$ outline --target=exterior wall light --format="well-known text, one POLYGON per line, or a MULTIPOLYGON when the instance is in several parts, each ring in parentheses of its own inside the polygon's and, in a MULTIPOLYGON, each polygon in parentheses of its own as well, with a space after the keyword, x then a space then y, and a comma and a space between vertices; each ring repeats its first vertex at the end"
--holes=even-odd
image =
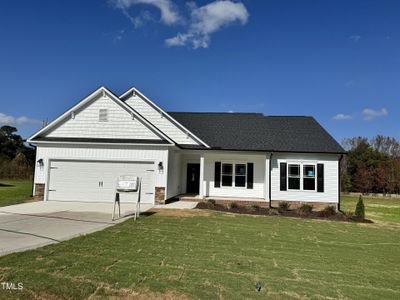
POLYGON ((39 159, 37 162, 37 164, 39 167, 43 167, 44 166, 44 162, 43 159, 39 159))
POLYGON ((164 169, 163 162, 159 162, 158 165, 158 169, 159 171, 163 171, 164 169))

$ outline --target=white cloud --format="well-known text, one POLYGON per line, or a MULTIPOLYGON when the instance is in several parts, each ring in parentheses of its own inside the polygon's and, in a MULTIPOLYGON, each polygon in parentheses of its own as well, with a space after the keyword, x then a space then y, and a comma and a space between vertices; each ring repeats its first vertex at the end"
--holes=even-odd
POLYGON ((345 87, 350 87, 354 85, 355 83, 355 81, 353 80, 347 80, 349 81, 345 82, 344 86, 345 84, 345 87))
POLYGON ((17 117, 12 116, 4 114, 5 113, 0 113, 0 125, 20 125, 18 126, 25 125, 38 125, 42 123, 40 120, 29 118, 25 116, 17 117))
POLYGON ((361 38, 361 36, 359 35, 353 35, 349 37, 349 41, 350 40, 354 42, 358 42, 361 38))
POLYGON ((167 25, 172 25, 183 21, 174 3, 170 0, 110 0, 111 4, 115 7, 122 10, 125 15, 129 18, 136 28, 137 27, 142 25, 148 21, 153 20, 153 18, 149 11, 143 11, 139 14, 132 14, 130 10, 133 7, 139 5, 147 5, 155 7, 160 10, 161 17, 160 21, 167 25))
POLYGON ((119 30, 118 30, 115 35, 113 41, 116 42, 121 41, 125 33, 125 30, 123 29, 119 30))
POLYGON ((350 115, 348 115, 340 113, 336 115, 331 119, 340 121, 345 120, 350 120, 354 118, 350 115))
POLYGON ((191 12, 191 16, 188 30, 184 33, 179 33, 175 36, 166 40, 167 46, 178 46, 191 45, 194 49, 201 48, 208 48, 211 40, 211 34, 214 33, 222 28, 230 25, 233 23, 238 22, 243 25, 247 23, 249 16, 249 14, 245 6, 241 3, 228 0, 218 0, 197 8, 197 6, 192 1, 189 5, 191 12))
POLYGON ((367 108, 362 111, 362 114, 364 118, 364 120, 368 120, 366 121, 372 120, 378 117, 384 117, 388 115, 388 110, 387 112, 386 108, 383 108, 379 110, 375 110, 368 108, 367 108))

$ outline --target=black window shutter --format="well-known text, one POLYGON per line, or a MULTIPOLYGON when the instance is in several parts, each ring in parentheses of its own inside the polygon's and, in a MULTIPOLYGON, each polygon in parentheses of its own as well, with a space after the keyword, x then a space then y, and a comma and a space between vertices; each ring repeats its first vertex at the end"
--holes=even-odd
POLYGON ((214 187, 220 187, 221 185, 221 162, 215 162, 214 179, 214 187))
POLYGON ((254 173, 254 164, 252 163, 247 163, 247 189, 253 189, 254 173))
POLYGON ((280 190, 282 191, 286 191, 287 189, 287 163, 280 163, 280 190))
POLYGON ((324 192, 324 164, 317 164, 317 192, 324 192))

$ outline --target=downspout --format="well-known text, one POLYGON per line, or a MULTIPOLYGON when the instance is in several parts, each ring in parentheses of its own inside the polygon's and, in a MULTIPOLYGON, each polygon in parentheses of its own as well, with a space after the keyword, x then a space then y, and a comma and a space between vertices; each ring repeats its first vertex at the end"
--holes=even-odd
POLYGON ((269 161, 269 208, 272 209, 272 200, 271 183, 271 178, 272 162, 272 158, 273 154, 271 151, 269 161))
POLYGON ((338 161, 338 211, 343 213, 345 212, 341 211, 340 205, 341 197, 341 162, 343 158, 343 154, 341 154, 338 161))

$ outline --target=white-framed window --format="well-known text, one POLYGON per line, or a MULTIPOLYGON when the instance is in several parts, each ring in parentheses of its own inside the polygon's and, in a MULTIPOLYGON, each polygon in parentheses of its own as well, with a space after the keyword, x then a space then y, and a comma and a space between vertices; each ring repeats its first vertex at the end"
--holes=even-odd
POLYGON ((222 186, 232 186, 233 176, 233 164, 229 163, 222 163, 221 166, 221 182, 222 186))
POLYGON ((247 169, 247 165, 245 164, 236 164, 235 167, 235 187, 246 187, 246 181, 247 169))
POLYGON ((315 191, 316 187, 316 165, 306 164, 304 165, 303 166, 303 190, 308 190, 315 191))
POLYGON ((316 191, 316 185, 317 187, 316 180, 317 179, 316 172, 316 164, 312 163, 291 163, 293 162, 287 164, 287 184, 288 190, 316 191))
POLYGON ((288 173, 287 171, 288 177, 288 189, 291 190, 300 190, 300 164, 288 164, 288 173))
POLYGON ((246 187, 247 169, 247 164, 245 163, 222 163, 221 166, 221 185, 224 187, 246 187))

